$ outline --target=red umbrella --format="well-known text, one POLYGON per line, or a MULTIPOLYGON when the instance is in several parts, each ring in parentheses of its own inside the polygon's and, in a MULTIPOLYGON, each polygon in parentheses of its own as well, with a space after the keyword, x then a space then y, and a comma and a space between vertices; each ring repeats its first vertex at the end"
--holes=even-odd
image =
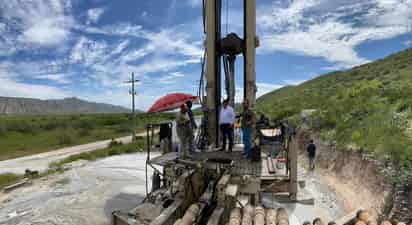
POLYGON ((178 108, 187 101, 189 100, 194 101, 198 98, 197 97, 190 94, 178 93, 172 93, 174 94, 169 94, 160 98, 152 105, 148 111, 148 113, 152 113, 161 112, 172 110, 178 108))

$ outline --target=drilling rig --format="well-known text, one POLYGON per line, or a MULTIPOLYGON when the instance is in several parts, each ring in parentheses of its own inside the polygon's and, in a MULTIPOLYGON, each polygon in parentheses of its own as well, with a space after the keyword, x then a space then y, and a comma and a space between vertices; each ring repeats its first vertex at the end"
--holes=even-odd
MULTIPOLYGON (((306 203, 314 200, 299 195, 297 169, 298 145, 292 132, 281 133, 279 128, 268 125, 255 126, 254 144, 260 151, 260 159, 252 161, 241 156, 242 146, 237 144, 232 152, 214 151, 219 145, 220 135, 218 127, 220 103, 222 96, 222 89, 225 90, 231 105, 235 105, 235 61, 237 56, 243 55, 243 99, 248 101, 252 108, 256 102, 256 49, 259 45, 259 40, 256 34, 256 0, 243 0, 243 38, 233 32, 222 38, 222 0, 203 0, 205 40, 205 56, 203 61, 199 95, 204 113, 201 131, 202 142, 198 147, 202 150, 193 153, 191 158, 181 158, 177 152, 165 151, 158 156, 151 158, 154 129, 160 128, 160 133, 169 139, 172 131, 171 123, 147 126, 147 158, 146 167, 154 170, 150 193, 146 169, 146 196, 140 204, 129 212, 113 211, 113 225, 226 225, 289 225, 288 213, 285 209, 263 204, 263 194, 269 193, 284 203, 306 203), (225 77, 224 89, 222 83, 222 64, 225 77), (279 161, 279 155, 283 156, 283 161, 279 161)), ((353 222, 341 222, 337 224, 353 224, 353 222)), ((316 224, 324 224, 319 218, 316 224)))

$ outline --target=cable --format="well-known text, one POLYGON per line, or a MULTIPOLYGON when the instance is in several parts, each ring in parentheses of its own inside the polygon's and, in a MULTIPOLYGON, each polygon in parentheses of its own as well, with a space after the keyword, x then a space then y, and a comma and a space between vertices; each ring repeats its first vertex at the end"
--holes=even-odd
POLYGON ((226 0, 226 35, 228 34, 229 22, 229 0, 226 0))
POLYGON ((202 3, 203 8, 202 9, 203 24, 203 29, 205 35, 206 33, 206 25, 205 10, 206 12, 205 6, 206 8, 205 4, 205 0, 203 0, 202 3))

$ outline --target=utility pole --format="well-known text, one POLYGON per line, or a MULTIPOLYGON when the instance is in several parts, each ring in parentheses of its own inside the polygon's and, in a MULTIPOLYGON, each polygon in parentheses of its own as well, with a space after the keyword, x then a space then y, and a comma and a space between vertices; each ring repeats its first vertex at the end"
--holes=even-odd
POLYGON ((134 78, 134 74, 132 71, 131 78, 128 82, 127 80, 126 83, 131 83, 132 87, 131 86, 131 90, 129 90, 129 94, 131 94, 132 98, 132 140, 133 142, 136 138, 136 120, 135 103, 135 95, 137 95, 137 93, 135 90, 135 83, 141 81, 134 78))

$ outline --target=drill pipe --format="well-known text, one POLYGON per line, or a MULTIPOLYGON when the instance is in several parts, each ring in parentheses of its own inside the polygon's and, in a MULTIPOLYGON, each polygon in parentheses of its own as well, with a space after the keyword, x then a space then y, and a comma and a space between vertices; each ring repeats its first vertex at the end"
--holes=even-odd
POLYGON ((256 208, 255 206, 254 217, 254 225, 265 225, 265 209, 261 206, 257 206, 256 208))
POLYGON ((277 211, 276 220, 276 224, 279 225, 289 225, 288 213, 287 212, 284 208, 278 208, 277 211))
POLYGON ((274 209, 268 209, 266 213, 266 225, 276 225, 276 210, 274 209))
POLYGON ((242 218, 241 213, 241 209, 237 207, 235 208, 231 211, 228 225, 241 225, 242 218))
POLYGON ((187 210, 183 217, 182 216, 181 222, 177 225, 191 225, 195 222, 196 218, 199 213, 200 209, 199 205, 195 204, 192 204, 187 210))
POLYGON ((254 207, 250 205, 246 205, 243 209, 243 216, 241 225, 253 225, 254 208, 254 207))

